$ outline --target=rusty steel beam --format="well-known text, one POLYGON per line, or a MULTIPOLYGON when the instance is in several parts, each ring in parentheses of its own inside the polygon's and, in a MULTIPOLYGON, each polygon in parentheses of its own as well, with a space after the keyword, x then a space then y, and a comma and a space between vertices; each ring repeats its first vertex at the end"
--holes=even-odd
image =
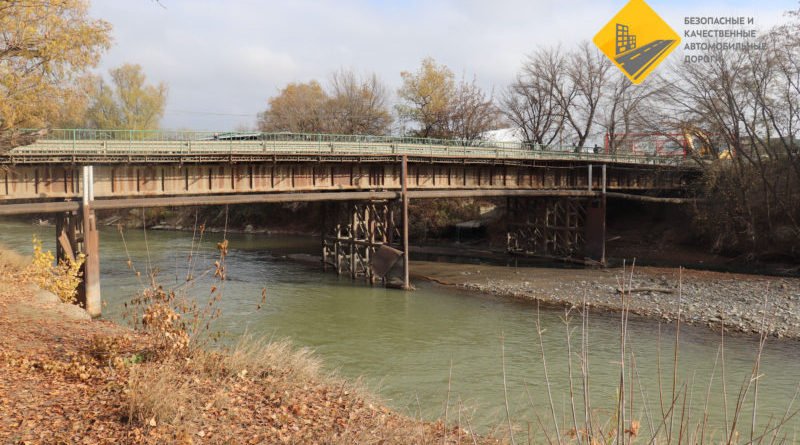
POLYGON ((605 195, 610 198, 629 200, 644 202, 668 204, 691 204, 699 201, 698 199, 692 198, 680 198, 658 197, 612 192, 609 192, 605 195))
POLYGON ((367 200, 396 199, 400 193, 391 191, 371 192, 324 192, 253 194, 229 195, 213 195, 143 198, 113 199, 95 200, 93 207, 98 210, 149 207, 214 205, 292 202, 328 201, 367 200))
POLYGON ((420 199, 451 198, 486 197, 591 197, 598 196, 600 192, 591 192, 584 190, 539 190, 517 189, 469 189, 465 190, 413 190, 408 192, 409 198, 420 199))
POLYGON ((9 204, 0 204, 0 216, 21 215, 27 214, 73 212, 80 210, 80 203, 77 201, 69 201, 67 202, 41 202, 31 203, 9 204))
MULTIPOLYGON (((100 210, 151 207, 167 207, 238 204, 326 201, 399 199, 402 195, 402 191, 369 191, 367 192, 326 192, 210 195, 108 199, 94 200, 93 209, 100 210)), ((482 197, 593 197, 600 196, 602 192, 589 192, 585 190, 526 190, 522 189, 494 190, 470 189, 466 190, 412 190, 407 192, 408 198, 421 199, 482 197)), ((29 203, 0 204, 0 216, 46 213, 77 212, 81 204, 77 201, 46 201, 29 203)), ((606 193, 608 198, 667 204, 690 204, 698 200, 688 198, 664 198, 622 193, 606 193)))

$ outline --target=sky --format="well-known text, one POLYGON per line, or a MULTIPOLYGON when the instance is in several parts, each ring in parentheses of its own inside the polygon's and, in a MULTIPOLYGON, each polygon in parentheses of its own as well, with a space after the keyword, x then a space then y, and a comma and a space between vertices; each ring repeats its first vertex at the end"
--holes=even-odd
MULTIPOLYGON (((255 126, 257 112, 265 110, 268 98, 277 94, 288 82, 304 82, 315 79, 325 84, 336 69, 351 69, 360 74, 376 73, 392 93, 400 86, 400 71, 415 71, 425 56, 447 65, 459 78, 474 79, 496 97, 511 82, 526 56, 539 46, 561 45, 565 48, 592 37, 628 0, 426 0, 339 0, 322 1, 300 0, 92 0, 91 15, 112 23, 114 44, 96 69, 100 74, 124 63, 140 63, 150 82, 166 82, 170 90, 162 127, 174 129, 223 130, 255 126)), ((647 2, 681 35, 685 16, 752 16, 763 30, 783 20, 785 11, 798 8, 798 0, 651 0, 647 2)))

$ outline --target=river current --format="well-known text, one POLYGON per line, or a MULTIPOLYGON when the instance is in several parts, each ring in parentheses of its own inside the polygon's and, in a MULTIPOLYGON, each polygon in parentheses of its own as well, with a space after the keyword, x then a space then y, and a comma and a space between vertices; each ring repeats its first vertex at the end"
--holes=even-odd
MULTIPOLYGON (((505 402, 507 398, 512 420, 522 428, 538 429, 539 419, 549 426, 551 414, 536 323, 539 318, 553 401, 559 422, 571 424, 565 316, 564 310, 538 309, 535 305, 468 293, 425 282, 414 282, 417 290, 409 292, 372 287, 321 271, 320 266, 291 260, 286 255, 319 252, 319 238, 238 233, 230 236, 230 250, 225 262, 228 278, 222 285, 221 316, 212 328, 224 332, 222 341, 231 342, 244 332, 274 338, 288 338, 297 345, 312 348, 328 368, 349 379, 361 377, 388 405, 412 417, 431 419, 443 416, 449 398, 448 418, 452 422, 460 419, 484 430, 506 423, 505 402), (259 310, 264 288, 267 299, 259 310)), ((114 227, 101 229, 101 271, 105 318, 124 323, 124 306, 143 286, 127 265, 128 257, 144 277, 149 269, 157 271, 159 283, 167 287, 179 287, 204 302, 213 283, 213 267, 221 234, 205 234, 201 243, 191 232, 126 230, 122 236, 114 227), (199 278, 189 286, 185 282, 188 274, 199 278)), ((662 385, 666 400, 671 398, 675 327, 631 316, 628 326, 628 366, 635 358, 636 368, 626 367, 626 379, 634 379, 633 412, 644 430, 649 429, 648 414, 656 428, 661 414, 658 384, 660 351, 662 385)), ((711 429, 717 431, 724 425, 721 366, 718 360, 720 334, 704 328, 681 326, 676 380, 689 388, 686 406, 695 424, 700 420, 713 371, 708 412, 711 429)), ((620 318, 618 314, 590 313, 588 335, 591 398, 598 417, 607 419, 616 402, 620 371, 620 318)), ((800 342, 769 339, 763 352, 758 391, 759 425, 783 416, 800 380, 800 342)), ((741 384, 750 374, 758 345, 757 338, 733 336, 725 338, 725 366, 729 422, 741 384)), ((0 243, 29 255, 34 232, 44 241, 45 248, 54 249, 54 228, 3 220, 0 243)), ((580 393, 580 316, 572 320, 574 392, 580 393)), ((749 434, 751 397, 740 420, 742 434, 749 434)), ((785 429, 791 436, 800 426, 800 419, 793 418, 785 429)), ((579 411, 582 398, 575 396, 579 411)))

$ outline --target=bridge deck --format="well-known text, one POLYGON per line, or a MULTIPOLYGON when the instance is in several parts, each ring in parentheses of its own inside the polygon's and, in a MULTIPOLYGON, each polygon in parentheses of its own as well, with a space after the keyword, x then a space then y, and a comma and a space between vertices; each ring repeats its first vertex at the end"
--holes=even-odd
POLYGON ((406 156, 477 161, 520 160, 566 160, 649 165, 682 165, 685 161, 681 151, 668 154, 612 154, 577 151, 571 147, 552 147, 546 148, 519 143, 495 142, 472 142, 467 144, 456 141, 392 137, 289 134, 254 134, 248 139, 215 139, 206 133, 174 133, 108 132, 84 130, 70 134, 68 130, 60 130, 29 145, 17 148, 0 158, 0 162, 15 164, 64 162, 87 163, 126 163, 138 160, 150 162, 197 162, 254 161, 277 156, 317 156, 331 158, 346 156, 373 157, 406 156))

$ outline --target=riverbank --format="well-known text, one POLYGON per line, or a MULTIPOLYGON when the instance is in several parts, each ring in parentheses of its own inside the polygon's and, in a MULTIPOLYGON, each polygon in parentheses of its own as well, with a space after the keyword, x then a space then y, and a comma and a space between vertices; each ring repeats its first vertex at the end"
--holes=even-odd
POLYGON ((39 299, 28 278, 21 270, 22 259, 7 253, 0 255, 0 386, 0 443, 147 443, 213 444, 266 443, 423 443, 492 442, 483 438, 475 438, 466 429, 455 427, 446 428, 442 422, 421 422, 401 415, 389 409, 359 385, 321 371, 320 364, 307 350, 298 350, 283 342, 244 341, 224 352, 197 349, 178 356, 163 352, 152 336, 101 320, 90 321, 76 312, 64 313, 61 303, 39 299))
MULTIPOLYGON (((756 334, 763 331, 775 337, 800 339, 800 279, 691 270, 683 269, 680 290, 678 268, 636 267, 631 281, 624 286, 634 290, 627 302, 632 313, 666 322, 676 321, 679 311, 682 322, 718 329, 723 325, 730 331, 748 334, 756 334)), ((621 311, 623 307, 619 290, 623 272, 621 268, 605 269, 562 269, 527 267, 513 267, 425 262, 414 261, 411 268, 417 277, 445 285, 493 295, 527 301, 537 301, 550 306, 573 307, 585 301, 588 306, 600 310, 621 311)))

